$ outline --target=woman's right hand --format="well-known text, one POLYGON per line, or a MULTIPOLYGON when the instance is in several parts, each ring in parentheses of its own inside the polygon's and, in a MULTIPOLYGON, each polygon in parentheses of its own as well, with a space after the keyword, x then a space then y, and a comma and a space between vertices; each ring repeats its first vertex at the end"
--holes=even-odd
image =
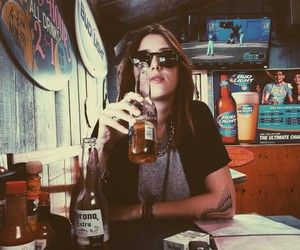
POLYGON ((128 124, 132 124, 136 121, 136 117, 140 115, 140 110, 133 104, 136 102, 140 102, 144 99, 141 95, 133 92, 128 92, 121 101, 114 103, 108 104, 106 108, 100 112, 99 120, 98 139, 98 148, 107 153, 121 137, 127 135, 129 131, 128 124))

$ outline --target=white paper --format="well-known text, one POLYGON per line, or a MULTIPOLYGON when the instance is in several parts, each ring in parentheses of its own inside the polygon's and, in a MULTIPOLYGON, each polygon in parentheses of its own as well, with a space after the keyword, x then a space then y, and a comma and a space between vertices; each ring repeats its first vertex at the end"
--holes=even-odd
POLYGON ((215 243, 217 247, 217 249, 226 250, 240 249, 247 250, 300 250, 300 236, 292 235, 278 235, 274 236, 268 235, 263 236, 236 236, 220 237, 214 238, 215 243))
POLYGON ((223 220, 224 219, 208 220, 198 220, 194 222, 198 227, 212 235, 213 237, 226 236, 232 236, 253 235, 251 236, 260 235, 300 235, 300 230, 289 226, 279 222, 274 221, 263 216, 258 215, 254 214, 238 214, 240 215, 235 215, 233 219, 229 219, 223 220))

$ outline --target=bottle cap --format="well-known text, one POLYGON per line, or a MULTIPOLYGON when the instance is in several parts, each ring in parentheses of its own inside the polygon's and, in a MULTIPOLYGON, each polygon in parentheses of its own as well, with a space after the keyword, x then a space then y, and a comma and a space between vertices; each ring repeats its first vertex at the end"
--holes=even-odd
POLYGON ((26 193, 26 181, 8 181, 10 182, 6 182, 6 194, 15 194, 26 193))
POLYGON ((50 198, 49 192, 41 192, 39 195, 39 202, 49 202, 50 198))
POLYGON ((42 172, 42 163, 39 161, 28 161, 26 164, 26 170, 28 174, 38 174, 42 172))

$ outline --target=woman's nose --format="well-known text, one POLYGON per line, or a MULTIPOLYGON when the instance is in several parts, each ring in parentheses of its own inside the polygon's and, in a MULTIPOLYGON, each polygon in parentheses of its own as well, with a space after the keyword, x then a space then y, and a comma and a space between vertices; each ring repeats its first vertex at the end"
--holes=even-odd
POLYGON ((153 69, 159 70, 160 68, 160 66, 158 58, 155 54, 152 58, 150 66, 151 70, 155 70, 153 69))

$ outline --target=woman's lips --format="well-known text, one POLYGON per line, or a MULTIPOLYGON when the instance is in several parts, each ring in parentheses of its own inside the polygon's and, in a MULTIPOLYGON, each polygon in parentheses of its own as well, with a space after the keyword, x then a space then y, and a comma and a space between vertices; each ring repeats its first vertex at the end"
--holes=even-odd
POLYGON ((156 76, 154 76, 150 78, 150 81, 153 82, 161 82, 165 79, 164 78, 158 75, 156 76))

